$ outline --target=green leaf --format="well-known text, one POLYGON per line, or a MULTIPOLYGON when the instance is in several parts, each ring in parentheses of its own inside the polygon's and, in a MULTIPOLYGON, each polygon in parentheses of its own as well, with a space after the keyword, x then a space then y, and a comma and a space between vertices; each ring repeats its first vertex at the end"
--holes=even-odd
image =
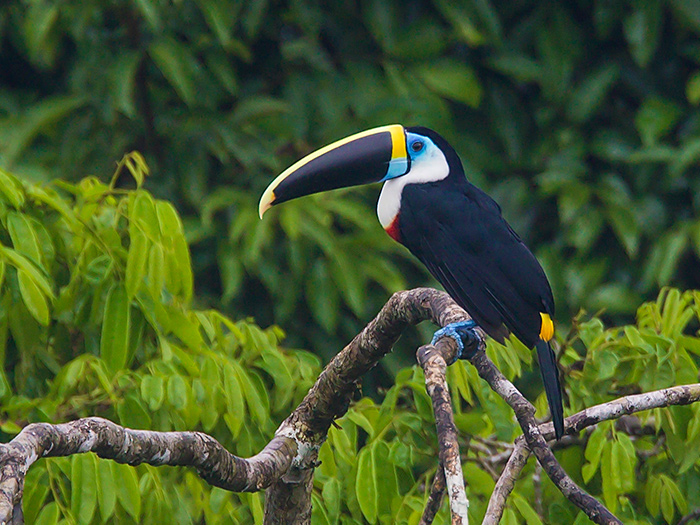
MULTIPOLYGON (((4 154, 4 164, 11 164, 31 143, 40 133, 47 131, 58 122, 72 114, 77 108, 84 104, 83 97, 65 97, 57 96, 55 97, 42 98, 40 102, 33 104, 28 111, 21 115, 21 121, 12 127, 11 138, 1 145, 0 149, 4 154)), ((39 6, 44 4, 35 4, 39 6)))
POLYGON ((339 310, 337 289, 333 284, 329 274, 327 266, 324 260, 318 259, 312 267, 309 278, 306 281, 305 296, 311 312, 314 318, 326 331, 331 332, 337 328, 339 310))
POLYGON ((261 381, 257 381, 258 377, 253 371, 247 371, 236 362, 232 362, 238 376, 238 381, 242 388, 248 411, 261 427, 268 422, 269 416, 269 401, 267 394, 261 381))
POLYGON ((189 48, 170 38, 164 38, 150 45, 149 53, 154 62, 183 101, 189 106, 193 106, 197 98, 197 87, 195 83, 194 72, 197 67, 195 59, 191 54, 189 48))
POLYGON ((659 98, 651 97, 644 101, 635 118, 635 124, 642 140, 645 145, 653 145, 662 137, 672 129, 683 115, 683 111, 675 103, 659 98))
POLYGON ((667 523, 672 523, 675 512, 672 495, 668 488, 664 480, 661 491, 660 496, 660 506, 661 512, 664 518, 667 523))
POLYGON ((31 279, 40 289, 44 295, 52 299, 54 298, 52 287, 42 273, 33 263, 13 249, 0 246, 0 253, 5 257, 6 261, 13 265, 19 270, 26 272, 31 279))
POLYGON ((59 508, 55 501, 52 501, 45 506, 38 515, 35 525, 56 525, 59 521, 60 511, 59 513, 59 508))
POLYGON ((243 393, 236 371, 230 363, 223 367, 224 390, 228 411, 225 417, 232 433, 235 438, 240 431, 241 427, 246 416, 243 393))
POLYGON ((47 472, 45 468, 34 466, 27 475, 25 480, 23 502, 24 518, 27 523, 34 523, 43 507, 49 492, 49 482, 47 472))
POLYGON ((516 507, 525 520, 526 525, 542 525, 542 522, 537 514, 527 501, 527 500, 517 493, 514 493, 512 497, 513 502, 516 507))
POLYGON ((97 495, 101 517, 104 523, 111 518, 115 510, 117 495, 117 488, 115 484, 112 464, 114 463, 110 460, 97 460, 97 472, 96 483, 97 495))
POLYGON ((607 210, 608 217, 617 237, 623 245, 628 255, 632 258, 636 256, 638 250, 640 235, 639 227, 635 217, 631 209, 627 207, 619 206, 610 206, 607 210))
POLYGON ((162 377, 151 375, 144 375, 141 381, 141 396, 149 405, 149 409, 153 411, 157 410, 163 403, 165 395, 164 382, 162 377))
POLYGON ((601 467, 602 489, 605 503, 609 510, 614 513, 617 508, 617 499, 619 488, 619 477, 617 474, 617 464, 614 463, 613 453, 614 447, 617 443, 608 441, 604 444, 600 463, 601 467))
POLYGON ((568 110, 568 114, 572 120, 579 122, 584 122, 591 118, 603 104, 608 93, 619 77, 619 71, 617 65, 606 64, 597 71, 585 77, 585 79, 572 95, 568 110))
POLYGON ((338 479, 334 479, 332 478, 325 482, 322 489, 323 501, 331 518, 335 519, 339 516, 342 503, 342 490, 341 485, 338 479))
POLYGON ((232 34, 240 11, 243 4, 230 0, 198 0, 197 3, 205 18, 207 23, 217 38, 222 47, 227 48, 231 43, 233 35, 232 34))
POLYGON ((418 69, 418 75, 428 87, 440 95, 463 103, 474 108, 479 107, 483 95, 480 81, 472 68, 461 62, 451 59, 445 59, 436 62, 432 61, 418 69))
POLYGON ((175 374, 169 377, 167 391, 169 403, 177 410, 181 410, 185 408, 187 401, 189 388, 183 377, 177 374, 175 374))
POLYGON ((58 23, 60 11, 59 6, 50 4, 37 3, 35 4, 30 4, 27 12, 23 28, 24 39, 32 61, 43 67, 51 67, 54 63, 57 52, 57 33, 55 29, 58 23))
POLYGON ((117 411, 120 422, 123 426, 136 429, 151 429, 152 421, 149 413, 146 409, 143 402, 135 395, 129 392, 117 406, 117 411))
POLYGON ((149 242, 145 234, 140 231, 135 231, 131 236, 131 242, 128 253, 126 270, 125 283, 126 290, 129 298, 133 299, 140 287, 146 273, 146 266, 149 253, 149 242))
POLYGON ((94 515, 97 503, 96 480, 97 476, 96 467, 96 460, 94 454, 78 454, 71 457, 71 480, 72 484, 71 497, 71 509, 72 513, 80 524, 90 524, 94 515))
POLYGON ((106 300, 102 324, 100 347, 100 355, 104 361, 107 368, 113 374, 125 367, 129 356, 129 338, 131 321, 130 300, 122 284, 116 283, 109 291, 106 300))
POLYGON ((357 463, 357 473, 355 485, 355 491, 360 508, 364 516, 369 523, 375 523, 377 519, 379 494, 377 488, 377 481, 372 458, 371 447, 367 446, 360 451, 357 463))
POLYGON ((699 71, 692 74, 687 82, 686 87, 686 96, 688 100, 692 105, 697 106, 700 102, 700 71, 699 71))
POLYGON ((120 504, 124 509, 136 522, 140 522, 141 508, 141 497, 138 478, 135 468, 130 466, 113 463, 113 468, 114 478, 117 489, 117 497, 120 504))
POLYGON ((14 212, 10 212, 7 216, 7 225, 13 245, 16 251, 28 258, 37 266, 42 267, 43 259, 38 236, 29 219, 25 214, 14 212))
POLYGON ((96 285, 102 283, 107 278, 111 271, 113 266, 113 259, 107 255, 101 255, 91 260, 86 267, 84 277, 92 285, 96 285))
POLYGON ((19 285, 20 294, 27 309, 36 320, 44 326, 48 326, 49 322, 49 310, 46 296, 30 275, 22 269, 18 269, 17 274, 19 285))
POLYGON ((648 510, 653 516, 657 516, 660 511, 660 497, 662 486, 662 478, 653 475, 650 475, 645 488, 645 503, 648 510))
POLYGON ((24 204, 25 198, 24 192, 21 184, 18 179, 0 168, 0 191, 14 208, 19 208, 24 204))
POLYGON ((111 68, 110 67, 111 79, 110 85, 112 92, 116 108, 129 118, 137 118, 137 113, 134 96, 136 76, 141 59, 139 52, 121 49, 122 53, 115 59, 111 68))
POLYGON ((155 300, 159 300, 165 284, 165 261, 162 247, 158 244, 152 244, 150 248, 148 262, 148 284, 149 290, 155 300))
POLYGON ((631 53, 637 64, 641 67, 646 67, 650 62, 657 48, 663 20, 662 5, 661 0, 646 0, 648 1, 635 3, 633 12, 625 19, 623 24, 624 34, 629 44, 631 53))

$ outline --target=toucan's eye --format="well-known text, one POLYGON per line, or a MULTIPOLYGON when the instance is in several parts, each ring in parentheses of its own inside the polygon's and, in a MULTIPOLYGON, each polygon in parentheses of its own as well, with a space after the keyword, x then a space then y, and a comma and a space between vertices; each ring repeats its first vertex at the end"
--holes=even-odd
POLYGON ((413 152, 419 152, 423 149, 424 145, 424 141, 416 140, 418 141, 414 141, 411 145, 411 148, 413 152))

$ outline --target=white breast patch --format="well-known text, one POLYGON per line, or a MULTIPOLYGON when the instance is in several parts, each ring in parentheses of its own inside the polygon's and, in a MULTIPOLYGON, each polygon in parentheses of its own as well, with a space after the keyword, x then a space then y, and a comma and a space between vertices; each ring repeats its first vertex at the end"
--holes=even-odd
POLYGON ((396 216, 399 212, 401 203, 401 196, 403 189, 406 185, 439 181, 449 176, 449 166, 443 153, 437 147, 433 147, 422 155, 412 161, 410 171, 402 176, 386 181, 383 186, 377 205, 377 214, 381 225, 385 229, 389 227, 396 216))

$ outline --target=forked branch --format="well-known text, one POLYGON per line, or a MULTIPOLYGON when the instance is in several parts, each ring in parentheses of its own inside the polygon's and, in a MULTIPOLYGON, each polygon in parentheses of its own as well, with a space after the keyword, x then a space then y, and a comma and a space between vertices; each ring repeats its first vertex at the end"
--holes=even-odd
MULTIPOLYGON (((211 484, 235 491, 256 491, 267 487, 265 517, 266 524, 306 524, 310 522, 312 479, 319 449, 333 421, 346 413, 358 380, 386 354, 407 326, 431 319, 438 327, 469 318, 447 294, 432 289, 420 288, 394 294, 376 317, 329 363, 302 402, 282 424, 269 444, 256 456, 245 459, 229 454, 214 438, 198 432, 159 432, 126 429, 101 418, 89 418, 58 425, 44 423, 29 425, 8 444, 0 445, 0 523, 22 523, 21 505, 25 475, 30 466, 39 458, 80 453, 91 451, 102 457, 133 465, 139 464, 192 466, 211 484)), ((554 437, 551 424, 536 426, 533 407, 497 369, 481 350, 470 359, 483 379, 513 407, 526 439, 517 440, 513 454, 494 492, 487 519, 498 520, 512 486, 527 458, 528 450, 533 450, 546 472, 564 494, 596 523, 619 523, 605 507, 574 484, 555 459, 545 440, 554 437)), ((567 433, 577 432, 600 421, 651 408, 696 402, 700 397, 700 384, 626 397, 582 412, 567 419, 567 433)), ((422 347, 429 390, 433 389, 436 414, 439 435, 441 443, 457 443, 446 387, 430 387, 444 382, 444 363, 452 360, 457 346, 449 339, 443 339, 436 346, 422 347)), ((441 461, 448 470, 447 485, 458 476, 459 456, 457 447, 449 454, 441 453, 441 461)), ((453 516, 466 516, 466 497, 463 486, 456 483, 456 500, 450 495, 453 516)), ((440 476, 436 476, 436 487, 422 522, 429 524, 441 500, 440 476)))

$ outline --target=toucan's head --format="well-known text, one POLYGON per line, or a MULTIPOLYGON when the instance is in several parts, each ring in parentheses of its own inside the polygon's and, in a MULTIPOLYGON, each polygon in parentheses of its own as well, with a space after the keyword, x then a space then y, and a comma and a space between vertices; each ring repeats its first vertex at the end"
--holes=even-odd
POLYGON ((391 180, 404 176, 407 182, 430 182, 444 179, 452 172, 462 172, 460 160, 447 142, 434 131, 422 127, 408 128, 396 124, 371 129, 340 140, 306 156, 279 175, 264 192, 259 205, 260 218, 272 206, 298 197, 335 189, 391 180), (455 163, 460 170, 453 170, 455 163))

